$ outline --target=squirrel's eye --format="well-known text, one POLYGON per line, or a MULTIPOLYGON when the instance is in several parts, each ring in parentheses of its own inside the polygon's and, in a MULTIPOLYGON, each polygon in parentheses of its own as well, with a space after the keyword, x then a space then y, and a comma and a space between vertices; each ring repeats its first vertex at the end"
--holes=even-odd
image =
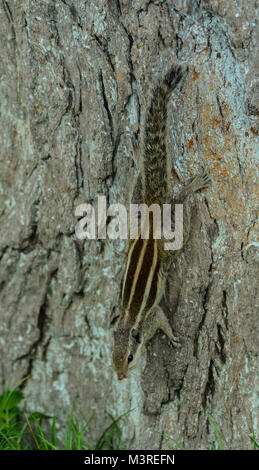
POLYGON ((133 355, 130 354, 128 357, 128 363, 132 361, 133 359, 133 355))

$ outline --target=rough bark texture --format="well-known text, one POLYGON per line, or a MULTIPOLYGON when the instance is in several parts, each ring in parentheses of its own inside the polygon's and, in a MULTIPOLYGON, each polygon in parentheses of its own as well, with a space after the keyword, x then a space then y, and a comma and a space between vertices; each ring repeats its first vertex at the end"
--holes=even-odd
POLYGON ((87 419, 94 410, 93 440, 103 430, 106 410, 116 415, 134 409, 125 420, 124 433, 127 449, 167 449, 166 439, 150 430, 164 431, 187 448, 211 448, 216 434, 205 413, 216 421, 226 449, 250 448, 251 411, 256 418, 258 403, 256 327, 258 323, 258 164, 256 160, 256 146, 258 142, 258 71, 256 15, 256 0, 170 0, 166 1, 130 0, 0 0, 1 174, 0 348, 1 386, 5 386, 11 374, 14 381, 31 374, 23 389, 30 408, 56 414, 61 422, 65 419, 64 411, 76 400, 87 419), (118 383, 111 362, 111 319, 118 310, 123 269, 125 264, 125 244, 106 240, 78 242, 75 237, 75 207, 82 202, 96 204, 98 194, 105 194, 110 202, 127 203, 132 179, 137 172, 132 158, 133 145, 141 125, 147 90, 168 68, 173 61, 188 63, 189 73, 182 91, 172 98, 170 116, 173 180, 175 185, 185 181, 203 166, 209 170, 213 180, 212 187, 193 198, 193 227, 191 239, 176 264, 168 286, 168 299, 174 331, 184 340, 181 350, 172 349, 161 333, 157 333, 148 346, 139 366, 126 381, 118 383))

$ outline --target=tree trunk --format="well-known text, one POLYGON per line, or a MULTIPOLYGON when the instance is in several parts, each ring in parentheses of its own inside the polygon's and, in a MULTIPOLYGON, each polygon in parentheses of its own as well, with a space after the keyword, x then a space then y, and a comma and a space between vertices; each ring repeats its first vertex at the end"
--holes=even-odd
POLYGON ((1 58, 1 182, 0 341, 1 387, 6 386, 11 375, 14 382, 30 374, 23 387, 30 409, 55 414, 61 424, 65 419, 64 409, 69 409, 76 400, 87 420, 94 410, 92 440, 103 431, 106 410, 116 416, 135 408, 125 419, 123 436, 128 449, 168 449, 166 437, 150 431, 156 430, 168 434, 187 449, 211 449, 216 438, 209 416, 216 421, 225 449, 251 449, 249 436, 258 411, 256 377, 257 356, 256 337, 258 302, 258 167, 256 163, 258 96, 256 45, 258 33, 255 28, 256 6, 252 1, 180 0, 157 1, 139 0, 26 0, 22 2, 2 0, 0 8, 1 58), (96 204, 98 194, 107 196, 109 204, 116 202, 127 204, 132 180, 136 173, 133 155, 134 144, 143 121, 147 92, 175 61, 188 64, 189 72, 181 92, 177 91, 170 101, 170 138, 172 154, 172 184, 177 185, 197 173, 202 166, 209 170, 212 186, 193 198, 193 218, 191 238, 170 275, 167 296, 174 333, 182 339, 182 348, 174 350, 160 331, 150 342, 138 366, 126 381, 118 382, 111 361, 112 340, 111 320, 119 311, 122 276, 126 258, 126 243, 109 240, 77 240, 75 233, 75 208, 82 203, 96 204))

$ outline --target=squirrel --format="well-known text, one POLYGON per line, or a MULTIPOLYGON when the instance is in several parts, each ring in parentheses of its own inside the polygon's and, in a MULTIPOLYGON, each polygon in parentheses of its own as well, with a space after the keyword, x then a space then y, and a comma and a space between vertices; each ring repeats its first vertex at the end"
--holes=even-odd
MULTIPOLYGON (((159 304, 164 294, 167 275, 170 269, 172 262, 181 250, 171 251, 164 249, 163 240, 153 238, 154 229, 152 222, 151 214, 148 215, 149 235, 148 239, 142 239, 140 230, 137 238, 130 241, 126 267, 123 284, 121 312, 113 333, 114 341, 112 359, 119 380, 126 378, 129 372, 136 364, 140 356, 143 345, 150 340, 158 329, 164 332, 174 347, 181 345, 179 339, 174 335, 167 317, 159 304)), ((140 134, 140 141, 138 151, 140 163, 139 173, 133 194, 132 201, 140 203, 162 205, 167 203, 171 204, 172 213, 174 213, 175 204, 183 204, 183 247, 189 238, 190 230, 191 211, 188 201, 190 196, 196 191, 209 185, 211 180, 204 170, 190 181, 173 200, 170 194, 170 154, 167 141, 168 113, 168 106, 170 95, 186 74, 188 69, 181 66, 174 65, 169 71, 161 82, 153 89, 145 115, 144 125, 140 134)))

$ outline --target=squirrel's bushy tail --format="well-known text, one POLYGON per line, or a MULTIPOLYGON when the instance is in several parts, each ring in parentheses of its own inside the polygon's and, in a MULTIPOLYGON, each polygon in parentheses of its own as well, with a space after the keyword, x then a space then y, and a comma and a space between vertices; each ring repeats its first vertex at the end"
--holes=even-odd
POLYGON ((169 99, 169 95, 181 80, 187 69, 180 66, 173 66, 169 71, 161 82, 153 90, 147 110, 142 137, 143 173, 143 179, 142 183, 143 189, 143 198, 148 205, 156 202, 161 204, 166 203, 165 196, 167 191, 168 171, 168 158, 166 146, 167 124, 167 107, 169 99))

